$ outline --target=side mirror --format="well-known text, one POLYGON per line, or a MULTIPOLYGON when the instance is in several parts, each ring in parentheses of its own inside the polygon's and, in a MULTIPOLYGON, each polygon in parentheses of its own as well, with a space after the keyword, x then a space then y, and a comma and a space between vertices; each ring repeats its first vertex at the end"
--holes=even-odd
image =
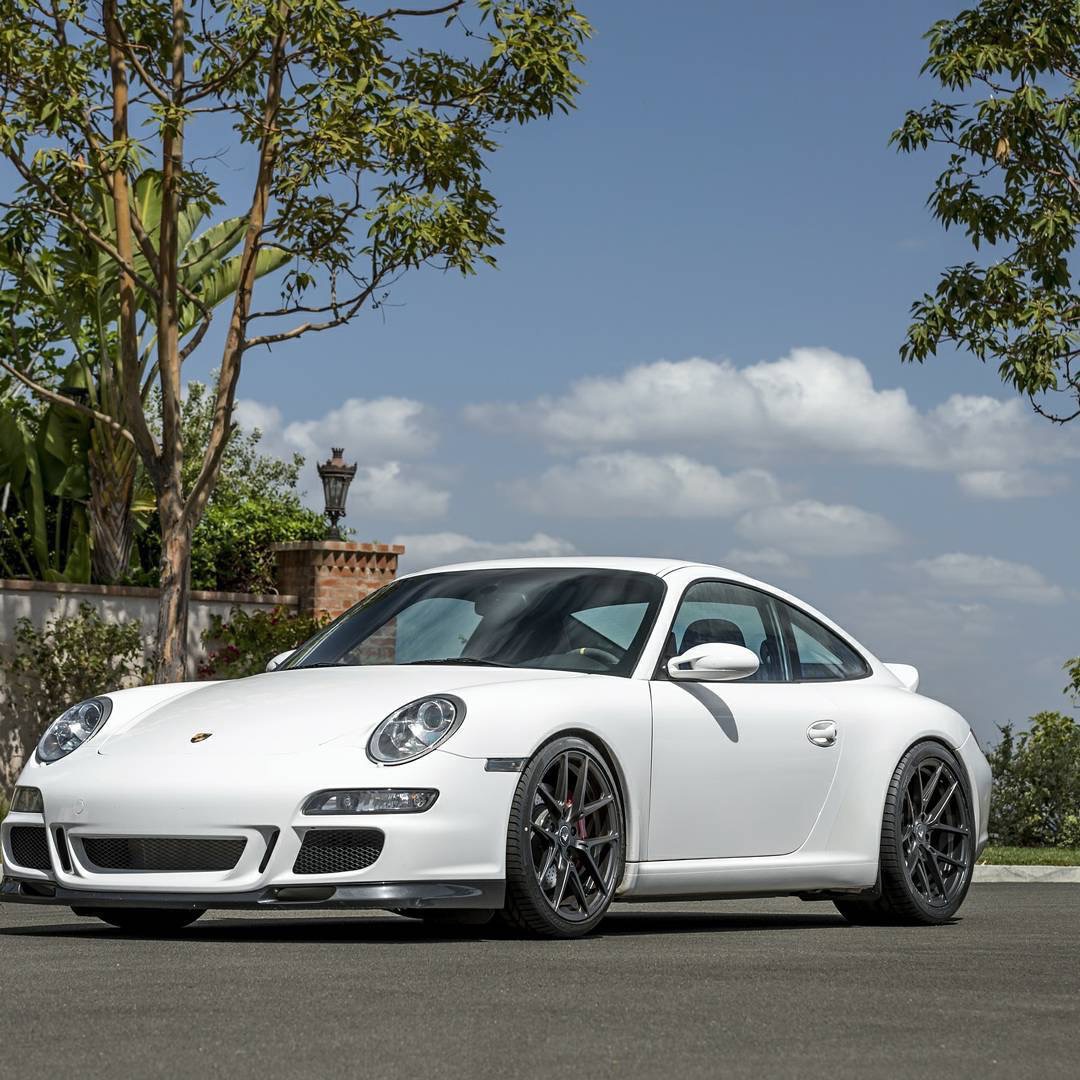
POLYGON ((277 669, 295 653, 296 649, 290 649, 276 655, 268 661, 265 671, 270 672, 277 669))
POLYGON ((758 656, 748 648, 730 643, 704 643, 668 660, 667 671, 672 680, 695 681, 734 681, 749 677, 758 670, 760 663, 758 656))

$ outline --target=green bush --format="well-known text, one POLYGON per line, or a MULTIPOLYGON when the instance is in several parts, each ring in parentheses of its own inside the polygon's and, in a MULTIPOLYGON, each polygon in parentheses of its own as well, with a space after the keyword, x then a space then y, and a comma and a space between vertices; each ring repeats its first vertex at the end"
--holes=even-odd
POLYGON ((325 616, 298 615, 281 606, 269 612, 261 611, 249 613, 237 608, 232 609, 228 622, 216 615, 211 617, 211 625, 202 635, 202 640, 208 651, 208 659, 199 669, 199 676, 208 679, 227 679, 244 677, 264 671, 268 661, 281 652, 294 648, 311 636, 330 620, 325 616))
POLYGON ((275 590, 275 569, 272 543, 318 539, 325 536, 326 524, 323 516, 301 506, 297 500, 274 497, 251 496, 242 501, 219 499, 211 502, 193 535, 192 566, 192 588, 251 593, 269 593, 275 590))
POLYGON ((1055 712, 1041 712, 1033 717, 1030 731, 1016 733, 1010 723, 1001 727, 1001 740, 988 755, 994 778, 989 829, 991 842, 1000 845, 1033 846, 1038 845, 1063 848, 1080 847, 1080 726, 1071 717, 1055 712))
POLYGON ((13 642, 0 657, 0 772, 7 783, 13 782, 20 764, 33 749, 47 725, 69 706, 91 696, 149 680, 150 667, 144 656, 141 628, 137 622, 108 624, 92 606, 83 602, 74 616, 54 616, 40 631, 26 617, 16 622, 13 642))

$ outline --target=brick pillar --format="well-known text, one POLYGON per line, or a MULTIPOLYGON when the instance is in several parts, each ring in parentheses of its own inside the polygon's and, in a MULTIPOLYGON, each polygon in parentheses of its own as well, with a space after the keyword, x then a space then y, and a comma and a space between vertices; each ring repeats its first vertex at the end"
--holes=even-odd
POLYGON ((298 612, 305 614, 327 613, 333 618, 367 595, 395 578, 399 556, 404 552, 404 546, 328 540, 281 543, 273 546, 277 567, 277 584, 279 593, 298 596, 298 612))

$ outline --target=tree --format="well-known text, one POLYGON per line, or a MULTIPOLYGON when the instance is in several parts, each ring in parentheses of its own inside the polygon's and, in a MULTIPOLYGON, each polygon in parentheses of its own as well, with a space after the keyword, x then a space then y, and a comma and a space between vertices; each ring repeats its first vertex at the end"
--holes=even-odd
POLYGON ((987 755, 994 777, 991 805, 990 834, 994 843, 1019 846, 1042 845, 1066 847, 1080 846, 1080 727, 1068 716, 1055 712, 1041 712, 1032 717, 1030 731, 1015 733, 1011 724, 1001 725, 1001 740, 987 755))
MULTIPOLYGON (((320 539, 326 535, 327 521, 323 514, 303 507, 297 487, 303 458, 295 453, 288 462, 260 452, 261 431, 245 431, 234 424, 222 457, 219 479, 192 538, 192 588, 232 592, 272 593, 276 577, 271 544, 278 542, 320 539)), ((197 451, 206 445, 213 424, 214 389, 195 381, 189 383, 181 412, 184 444, 197 451)), ((149 569, 157 564, 160 551, 160 533, 153 522, 138 539, 144 565, 149 569)), ((183 482, 186 492, 197 479, 199 459, 194 453, 185 460, 183 482)))
POLYGON ((944 341, 964 346, 982 360, 997 359, 1002 380, 1030 398, 1036 412, 1060 424, 1080 416, 1080 292, 1070 264, 1080 221, 1080 15, 1073 0, 983 0, 955 17, 935 23, 928 32, 929 54, 923 67, 947 93, 946 99, 909 112, 891 141, 905 152, 947 147, 948 159, 927 201, 944 228, 962 227, 975 250, 987 252, 987 258, 946 268, 934 290, 912 304, 913 319, 900 353, 903 360, 924 362, 944 341))
MULTIPOLYGON (((10 291, 0 310, 9 326, 32 327, 38 338, 38 348, 29 350, 15 337, 8 344, 26 371, 26 353, 41 355, 43 345, 55 349, 56 339, 68 342, 75 355, 62 386, 76 382, 92 409, 108 419, 74 417, 89 429, 85 454, 86 500, 93 580, 110 585, 121 581, 129 571, 134 521, 132 506, 138 458, 135 445, 120 433, 126 421, 119 366, 117 322, 116 265, 77 229, 61 222, 57 244, 39 260, 10 241, 0 246, 0 267, 12 273, 24 288, 10 291)), ((221 304, 235 287, 241 258, 230 255, 245 235, 246 220, 242 215, 226 219, 198 233, 206 208, 195 204, 184 207, 178 223, 178 286, 197 295, 207 310, 221 304)), ((130 194, 143 225, 161 221, 161 177, 155 170, 146 170, 133 182, 130 194)), ((147 377, 154 344, 147 331, 153 324, 153 307, 144 296, 137 351, 141 400, 146 401, 154 379, 147 377)), ((103 182, 94 184, 93 229, 110 244, 116 245, 115 216, 103 182)), ((264 247, 256 261, 256 277, 274 271, 290 258, 281 248, 264 247)), ((198 312, 191 304, 181 306, 179 335, 182 339, 197 326, 198 312)), ((149 277, 146 259, 136 252, 134 266, 149 277)), ((46 373, 34 377, 38 387, 49 381, 46 373)))
MULTIPOLYGON (((381 299, 403 272, 426 264, 467 274, 492 261, 503 236, 485 173, 499 128, 570 110, 575 100, 588 24, 568 0, 457 0, 424 9, 391 7, 372 15, 350 0, 279 0, 264 7, 249 0, 57 0, 0 0, 0 153, 20 188, 2 203, 4 242, 36 257, 53 250, 61 230, 74 229, 111 262, 117 310, 117 391, 123 403, 123 423, 87 403, 59 397, 133 444, 154 487, 162 544, 156 674, 160 682, 183 678, 192 538, 218 478, 245 354, 341 326, 381 299), (192 206, 205 210, 226 202, 223 180, 235 186, 241 154, 252 157, 236 280, 230 289, 211 428, 194 483, 184 491, 181 367, 206 341, 214 311, 181 276, 181 221, 192 206), (161 410, 161 434, 152 431, 139 380, 139 320, 150 312, 161 410), (289 255, 278 298, 255 303, 258 259, 269 248, 289 255), (153 161, 160 175, 160 219, 145 221, 132 192, 135 180, 153 161), (95 192, 106 190, 116 232, 112 240, 94 225, 95 192), (226 162, 206 151, 229 123, 235 140, 226 162)), ((34 386, 34 360, 12 356, 7 365, 34 386)), ((16 291, 24 285, 17 269, 8 271, 16 291)))

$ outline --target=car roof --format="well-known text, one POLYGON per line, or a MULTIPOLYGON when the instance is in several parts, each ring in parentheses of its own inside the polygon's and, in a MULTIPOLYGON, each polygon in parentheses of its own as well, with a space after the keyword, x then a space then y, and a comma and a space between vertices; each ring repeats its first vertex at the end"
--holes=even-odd
POLYGON ((699 568, 735 578, 749 580, 743 574, 720 567, 689 560, 636 557, 621 557, 568 556, 564 557, 525 558, 479 561, 440 565, 401 576, 412 576, 423 573, 435 573, 464 570, 523 568, 551 568, 606 569, 643 572, 663 577, 677 570, 689 567, 699 568))

